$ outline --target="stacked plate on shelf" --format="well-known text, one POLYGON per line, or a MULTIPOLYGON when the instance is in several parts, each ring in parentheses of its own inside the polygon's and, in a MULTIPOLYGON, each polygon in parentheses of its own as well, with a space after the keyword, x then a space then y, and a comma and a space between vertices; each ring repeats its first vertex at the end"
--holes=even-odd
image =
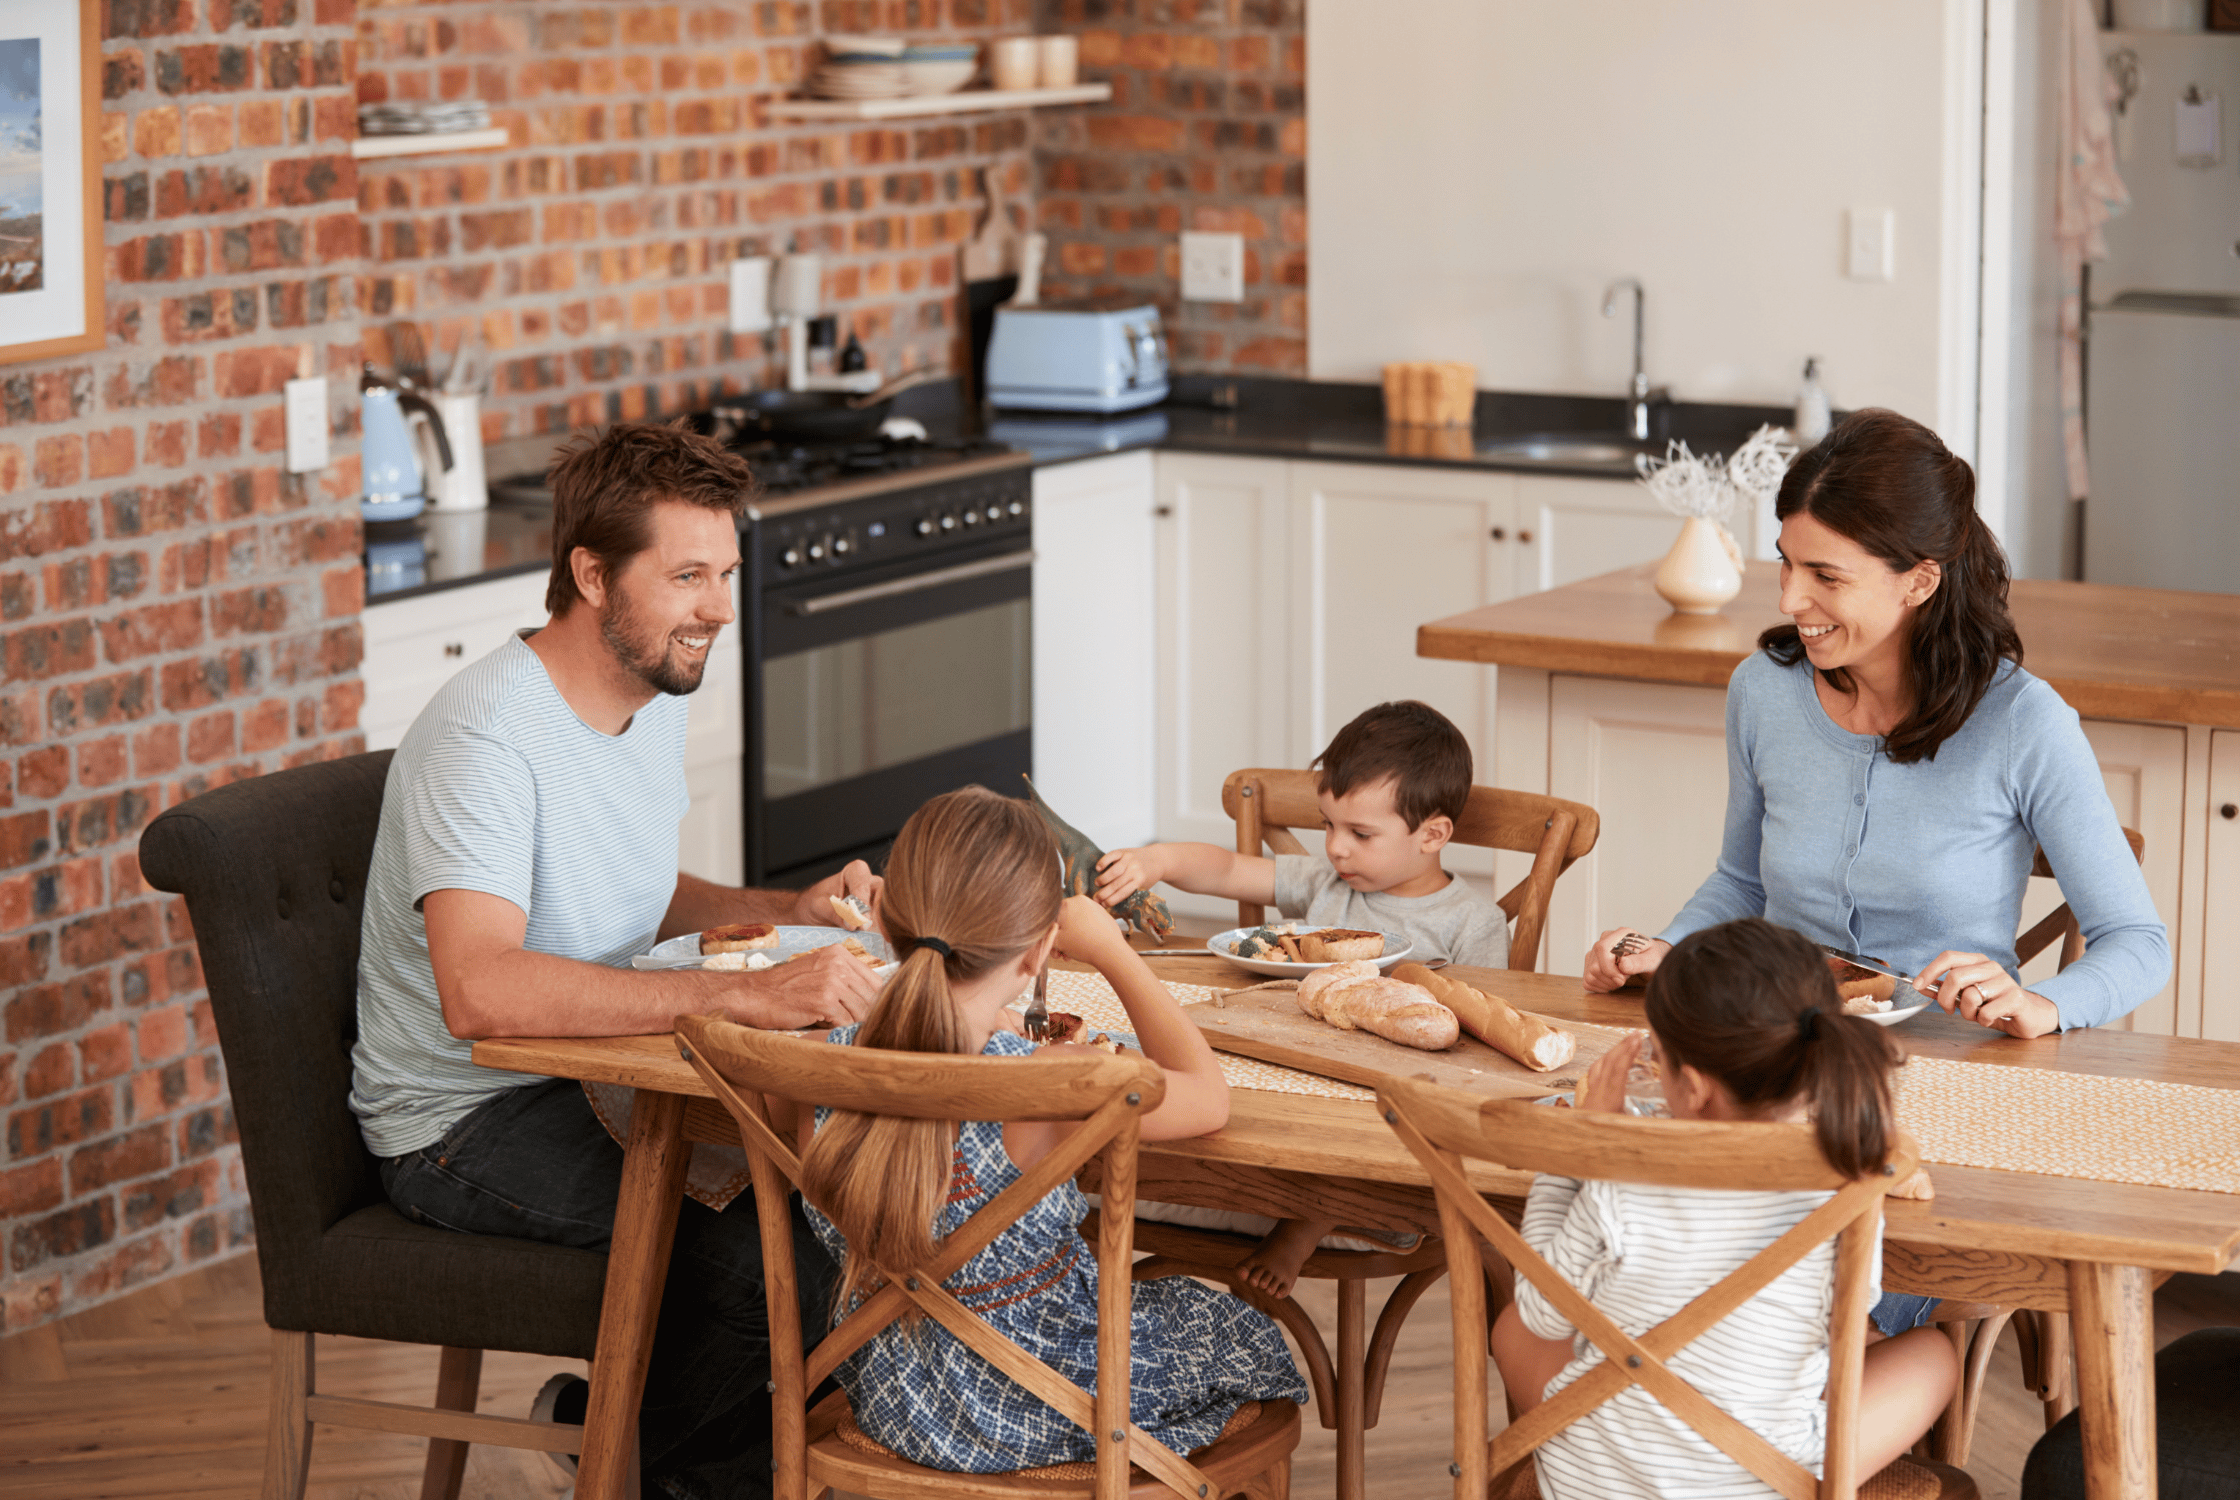
POLYGON ((912 43, 904 51, 901 65, 910 94, 919 96, 951 93, 963 87, 977 74, 979 49, 975 43, 912 43))
POLYGON ((911 92, 903 61, 906 42, 898 38, 847 37, 830 41, 825 59, 808 81, 809 91, 815 97, 844 100, 903 97, 911 92))
POLYGON ((358 113, 360 135, 367 136, 435 134, 489 129, 491 123, 488 103, 478 100, 463 100, 442 102, 401 100, 360 105, 358 113))

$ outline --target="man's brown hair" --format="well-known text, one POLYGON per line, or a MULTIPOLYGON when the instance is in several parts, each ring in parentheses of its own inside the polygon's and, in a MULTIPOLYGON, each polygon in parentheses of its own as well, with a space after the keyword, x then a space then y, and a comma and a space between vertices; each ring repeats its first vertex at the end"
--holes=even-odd
POLYGON ((547 474, 553 498, 552 564, 545 604, 553 618, 563 617, 581 598, 569 561, 578 546, 594 554, 605 577, 611 580, 634 556, 651 545, 650 514, 657 503, 676 502, 740 515, 755 486, 745 459, 712 438, 689 431, 680 423, 618 425, 595 437, 584 435, 564 444, 547 474))
POLYGON ((1469 746, 1458 728, 1438 711, 1419 701, 1402 700, 1375 705, 1342 728, 1314 763, 1318 788, 1338 797, 1389 777, 1393 780, 1395 808, 1412 833, 1437 814, 1459 823, 1472 785, 1473 763, 1469 746))

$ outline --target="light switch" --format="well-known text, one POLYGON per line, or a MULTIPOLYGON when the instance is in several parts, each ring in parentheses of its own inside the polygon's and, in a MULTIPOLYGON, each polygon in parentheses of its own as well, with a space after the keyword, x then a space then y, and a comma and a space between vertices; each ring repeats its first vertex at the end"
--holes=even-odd
POLYGON ((1854 208, 1848 211, 1847 274, 1851 279, 1862 281, 1889 281, 1894 279, 1894 212, 1888 209, 1874 208, 1854 208))
POLYGON ((1245 259, 1242 235, 1237 233, 1185 232, 1181 235, 1181 295, 1184 300, 1240 302, 1244 299, 1245 259))
POLYGON ((288 472, 303 473, 324 469, 329 463, 329 429, 328 386, 324 376, 288 380, 284 387, 286 459, 288 472))
POLYGON ((729 332, 748 333, 765 331, 771 327, 770 293, 772 262, 769 257, 743 257, 730 262, 729 332))

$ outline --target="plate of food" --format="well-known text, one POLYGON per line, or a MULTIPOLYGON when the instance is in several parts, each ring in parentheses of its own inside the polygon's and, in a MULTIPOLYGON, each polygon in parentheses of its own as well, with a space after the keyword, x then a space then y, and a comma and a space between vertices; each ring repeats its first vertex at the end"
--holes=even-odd
POLYGON ((873 930, 851 931, 837 927, 760 924, 731 924, 702 932, 685 934, 657 944, 647 954, 632 958, 633 967, 641 970, 702 969, 753 972, 778 966, 814 949, 843 943, 884 977, 894 969, 891 950, 883 937, 873 930))
POLYGON ((1399 935, 1375 931, 1313 926, 1297 921, 1224 931, 1208 940, 1207 950, 1254 973, 1281 978, 1300 977, 1336 963, 1359 961, 1372 962, 1382 971, 1407 958, 1413 945, 1399 935))
POLYGON ((1826 960, 1846 1013, 1886 1026, 1895 1025, 1927 1008, 1931 1002, 1880 959, 1843 952, 1823 946, 1826 960))

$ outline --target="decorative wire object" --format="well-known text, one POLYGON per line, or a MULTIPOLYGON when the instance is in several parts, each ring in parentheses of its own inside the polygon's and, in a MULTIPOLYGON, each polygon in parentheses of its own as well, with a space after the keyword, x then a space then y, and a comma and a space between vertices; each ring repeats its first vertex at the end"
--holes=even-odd
POLYGON ((1753 503, 1776 490, 1798 450, 1785 429, 1762 425, 1732 456, 1694 454, 1684 441, 1671 441, 1663 458, 1642 454, 1635 459, 1641 483, 1664 508, 1679 516, 1721 520, 1731 512, 1738 498, 1746 497, 1753 503))
POLYGON ((1764 424, 1727 459, 1727 476, 1734 488, 1753 505, 1776 492, 1800 449, 1787 429, 1764 424))

